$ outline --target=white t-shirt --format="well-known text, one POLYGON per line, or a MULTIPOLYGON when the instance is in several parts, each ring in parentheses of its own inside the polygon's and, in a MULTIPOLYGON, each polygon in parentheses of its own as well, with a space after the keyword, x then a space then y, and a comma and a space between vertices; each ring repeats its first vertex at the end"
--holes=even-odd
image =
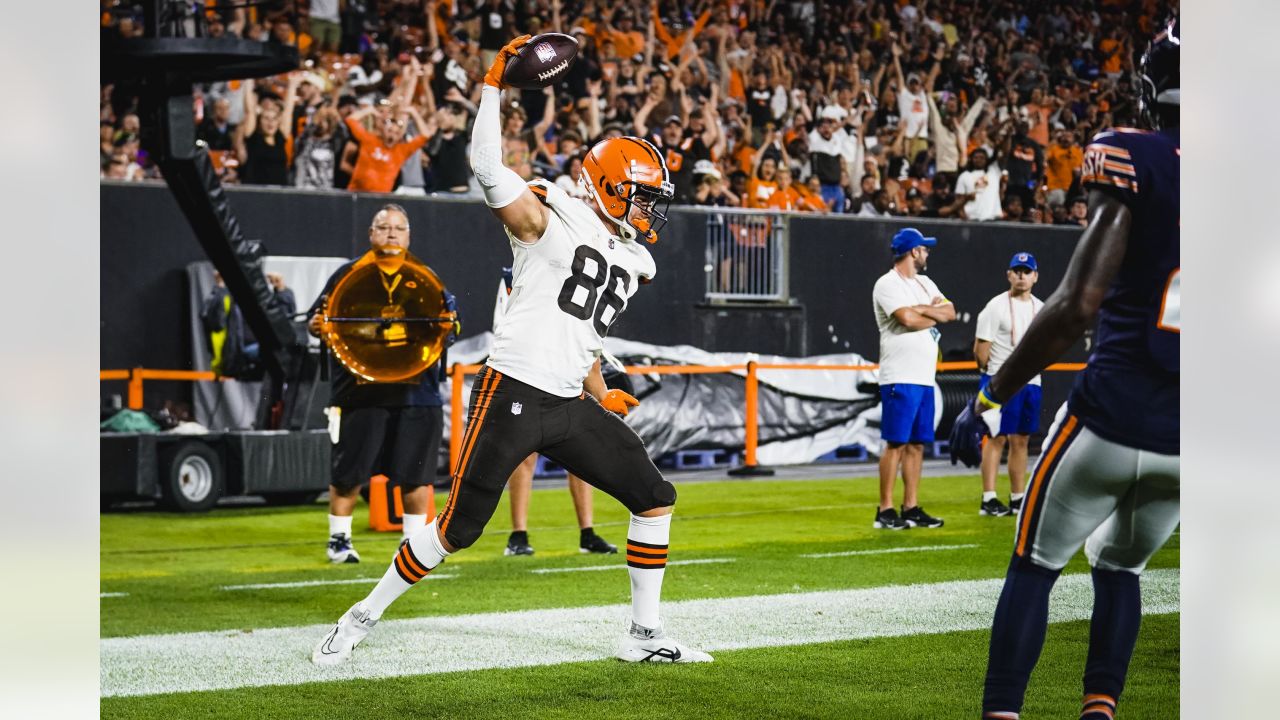
POLYGON ((314 19, 324 20, 336 23, 340 22, 340 13, 339 0, 310 0, 310 17, 314 19))
POLYGON ((880 334, 880 363, 879 380, 881 385, 900 384, 934 385, 938 355, 938 340, 940 333, 936 327, 915 331, 909 330, 893 317, 893 312, 904 307, 932 304, 932 299, 943 294, 927 276, 918 274, 910 279, 892 268, 877 280, 873 292, 873 307, 880 334))
POLYGON ((985 171, 973 170, 963 172, 957 177, 955 193, 959 195, 975 194, 975 198, 965 204, 964 208, 967 218, 971 220, 996 220, 1002 217, 1000 197, 1000 182, 1002 173, 997 163, 991 162, 985 171))
POLYGON ((514 255, 512 292, 507 300, 505 312, 497 321, 488 365, 498 371, 554 395, 567 398, 580 395, 586 375, 603 349, 603 337, 641 284, 656 274, 655 264, 647 248, 636 242, 627 242, 610 233, 591 207, 549 182, 540 180, 529 183, 535 193, 544 193, 550 211, 546 231, 535 244, 524 243, 509 235, 514 255))
MULTIPOLYGON (((1013 300, 1007 292, 993 297, 978 315, 975 335, 976 339, 991 342, 990 354, 986 374, 992 376, 996 374, 1025 334, 1035 316, 1043 306, 1044 302, 1033 296, 1024 300, 1013 300)), ((1041 377, 1038 375, 1027 384, 1041 385, 1041 377)))
POLYGON ((925 92, 912 93, 904 86, 898 93, 899 112, 902 120, 905 124, 905 138, 928 138, 929 114, 929 109, 925 92))

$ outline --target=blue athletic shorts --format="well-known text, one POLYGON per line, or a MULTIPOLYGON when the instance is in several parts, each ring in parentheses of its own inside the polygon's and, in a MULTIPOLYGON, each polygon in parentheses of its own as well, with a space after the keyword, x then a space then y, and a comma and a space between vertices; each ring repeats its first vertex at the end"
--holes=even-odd
POLYGON ((934 426, 935 402, 933 386, 909 384, 893 384, 880 386, 882 404, 881 427, 881 438, 892 443, 932 443, 934 439, 934 426))
MULTIPOLYGON (((1027 384, 1001 407, 1001 418, 1000 435, 1033 435, 1039 432, 1042 397, 1042 389, 1040 385, 1027 384)), ((984 373, 980 377, 980 389, 984 388, 990 383, 990 376, 984 373)))

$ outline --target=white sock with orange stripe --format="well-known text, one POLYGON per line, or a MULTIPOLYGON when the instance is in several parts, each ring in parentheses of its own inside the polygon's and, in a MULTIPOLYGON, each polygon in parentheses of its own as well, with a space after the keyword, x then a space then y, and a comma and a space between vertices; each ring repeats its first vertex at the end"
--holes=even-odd
POLYGON ((627 540, 626 554, 632 593, 632 619, 634 624, 652 630, 657 630, 660 626, 659 604, 668 551, 671 514, 658 517, 643 517, 632 515, 627 540))
POLYGON ((449 555, 440 544, 434 520, 401 545, 387 571, 364 601, 373 619, 379 618, 394 601, 423 578, 449 555))

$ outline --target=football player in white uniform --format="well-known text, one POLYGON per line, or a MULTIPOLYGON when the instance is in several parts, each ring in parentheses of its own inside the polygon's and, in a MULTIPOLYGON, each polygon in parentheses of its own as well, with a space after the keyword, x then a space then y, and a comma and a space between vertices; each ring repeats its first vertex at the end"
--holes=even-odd
POLYGON ((506 61, 529 39, 524 35, 505 46, 488 71, 472 136, 471 165, 490 208, 505 228, 514 254, 514 281, 507 312, 496 330, 492 353, 473 385, 468 422, 448 502, 433 523, 401 545, 391 566, 370 594, 347 611, 313 651, 312 661, 326 666, 347 660, 388 606, 453 553, 473 544, 491 518, 510 473, 531 453, 541 453, 620 501, 631 511, 626 554, 632 592, 632 617, 618 644, 615 656, 625 661, 706 662, 713 658, 666 636, 659 615, 659 598, 667 557, 671 514, 677 492, 652 463, 638 435, 616 414, 637 401, 621 391, 607 391, 598 365, 604 337, 640 285, 655 276, 654 260, 640 240, 655 242, 674 189, 660 153, 643 138, 623 137, 601 141, 586 154, 580 178, 588 197, 577 200, 550 182, 526 182, 501 163, 500 94, 506 61))

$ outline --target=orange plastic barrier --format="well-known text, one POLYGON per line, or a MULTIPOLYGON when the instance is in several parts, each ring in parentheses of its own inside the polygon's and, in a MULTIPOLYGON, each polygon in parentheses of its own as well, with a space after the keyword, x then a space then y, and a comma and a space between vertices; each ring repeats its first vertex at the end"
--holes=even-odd
MULTIPOLYGON (((749 360, 746 364, 713 366, 625 366, 625 371, 630 374, 698 374, 746 371, 745 382, 746 425, 744 429, 744 468, 758 468, 756 456, 758 441, 758 370, 816 370, 871 371, 878 369, 879 364, 869 364, 761 363, 749 360)), ((479 372, 482 366, 454 364, 449 371, 452 381, 452 397, 450 419, 450 472, 455 472, 464 431, 463 408, 463 386, 466 376, 479 372)), ((977 363, 972 361, 937 362, 938 372, 959 371, 977 371, 977 363)), ((1045 371, 1066 372, 1080 371, 1087 366, 1083 363, 1056 363, 1048 367, 1045 371)))
MULTIPOLYGON (((625 372, 632 374, 705 374, 746 371, 746 420, 744 448, 744 467, 757 467, 756 454, 758 442, 758 370, 815 370, 870 371, 878 369, 879 364, 873 364, 759 363, 753 360, 745 364, 710 366, 691 365, 641 366, 625 366, 625 372)), ((173 380, 206 381, 220 379, 209 371, 161 370, 135 368, 131 370, 100 370, 100 381, 129 380, 128 407, 136 410, 143 408, 143 381, 148 380, 173 380)), ((465 377, 478 373, 482 366, 477 364, 454 364, 449 368, 452 382, 449 449, 451 474, 455 472, 465 428, 463 408, 465 377)), ((978 370, 974 361, 937 362, 938 372, 978 370)), ((1074 372, 1085 369, 1086 363, 1056 363, 1045 369, 1054 372, 1074 372)), ((401 513, 399 490, 395 487, 393 505, 383 506, 395 511, 396 523, 401 513)), ((429 513, 434 516, 434 497, 429 513)), ((371 489, 371 502, 375 495, 371 489)))
POLYGON ((127 401, 127 408, 134 410, 141 410, 144 405, 143 384, 145 380, 207 381, 220 380, 212 371, 168 370, 147 369, 139 367, 131 370, 100 370, 100 381, 128 380, 127 401))
MULTIPOLYGON (((369 525, 372 530, 381 532, 398 531, 403 530, 403 501, 400 485, 392 486, 386 475, 377 475, 371 478, 369 486, 369 525)), ((430 522, 435 516, 434 492, 427 492, 426 521, 430 522)))

